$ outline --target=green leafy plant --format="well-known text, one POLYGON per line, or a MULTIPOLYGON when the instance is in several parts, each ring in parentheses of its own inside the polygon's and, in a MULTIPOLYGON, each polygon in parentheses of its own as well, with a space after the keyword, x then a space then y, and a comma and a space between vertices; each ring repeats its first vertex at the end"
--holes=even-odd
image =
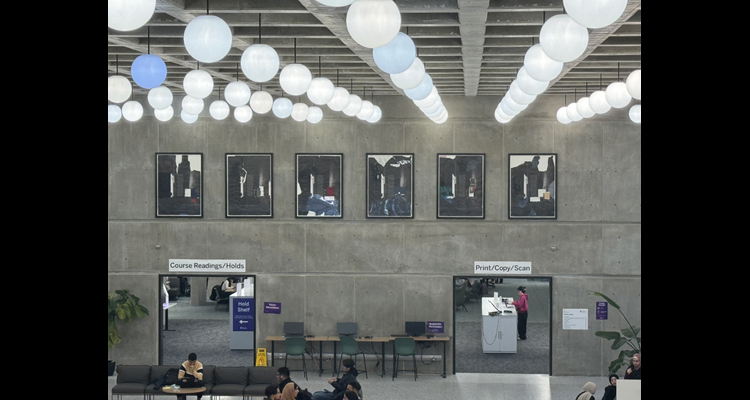
POLYGON ((114 292, 108 292, 108 350, 110 350, 122 341, 118 328, 118 321, 124 323, 128 323, 136 319, 145 317, 149 315, 149 311, 143 306, 139 304, 140 300, 138 297, 132 294, 127 290, 117 290, 114 292))
POLYGON ((641 329, 633 326, 622 311, 621 306, 609 297, 601 293, 595 292, 593 294, 606 300, 611 305, 620 312, 628 325, 629 326, 619 332, 601 331, 595 332, 595 335, 609 341, 613 341, 611 349, 616 351, 622 349, 627 346, 627 349, 621 350, 617 359, 613 360, 609 367, 609 374, 615 374, 624 366, 628 367, 629 363, 628 358, 632 358, 636 354, 641 353, 641 336, 640 338, 641 329))

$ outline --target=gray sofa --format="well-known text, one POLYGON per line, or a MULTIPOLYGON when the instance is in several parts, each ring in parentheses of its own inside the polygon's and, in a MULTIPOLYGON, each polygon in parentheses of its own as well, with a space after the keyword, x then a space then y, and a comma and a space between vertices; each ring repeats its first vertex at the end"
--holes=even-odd
MULTIPOLYGON (((253 397, 265 398, 265 388, 272 384, 278 384, 275 369, 264 367, 226 367, 204 366, 204 379, 206 390, 203 396, 212 399, 224 396, 233 396, 248 399, 253 397)), ((117 365, 117 383, 112 390, 112 398, 120 399, 124 396, 143 396, 144 400, 160 396, 175 396, 172 394, 166 394, 159 388, 155 387, 155 382, 171 368, 179 368, 179 366, 141 366, 117 365)))

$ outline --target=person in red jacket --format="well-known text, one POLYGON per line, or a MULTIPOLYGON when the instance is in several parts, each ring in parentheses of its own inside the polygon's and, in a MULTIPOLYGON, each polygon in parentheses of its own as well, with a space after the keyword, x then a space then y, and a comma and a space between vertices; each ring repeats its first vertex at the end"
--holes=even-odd
POLYGON ((527 288, 523 286, 518 288, 519 300, 512 303, 516 308, 518 313, 518 332, 520 340, 527 340, 527 335, 528 313, 529 309, 528 302, 529 296, 527 293, 527 288))

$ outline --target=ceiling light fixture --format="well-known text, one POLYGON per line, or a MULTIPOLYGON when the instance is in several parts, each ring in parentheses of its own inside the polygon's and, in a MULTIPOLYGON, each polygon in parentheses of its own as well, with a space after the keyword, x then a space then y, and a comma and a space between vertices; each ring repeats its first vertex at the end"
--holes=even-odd
POLYGON ((262 28, 261 23, 263 14, 259 14, 259 35, 258 44, 252 45, 245 50, 241 58, 241 64, 243 72, 251 81, 259 83, 264 83, 274 78, 279 71, 280 65, 280 60, 277 51, 269 46, 261 43, 262 39, 262 28))
POLYGON ((347 12, 346 23, 348 31, 352 39, 363 47, 372 48, 376 48, 384 46, 391 42, 397 35, 401 28, 401 14, 399 9, 395 2, 390 0, 359 0, 352 3, 347 12))
POLYGON ((218 17, 209 14, 209 1, 206 1, 206 15, 197 17, 189 22, 185 30, 183 39, 186 49, 191 56, 198 61, 205 63, 214 63, 221 60, 228 54, 231 49, 233 41, 232 36, 232 30, 225 21, 218 17))
POLYGON ((120 31, 133 31, 145 25, 151 18, 155 12, 156 0, 108 0, 108 27, 120 31))

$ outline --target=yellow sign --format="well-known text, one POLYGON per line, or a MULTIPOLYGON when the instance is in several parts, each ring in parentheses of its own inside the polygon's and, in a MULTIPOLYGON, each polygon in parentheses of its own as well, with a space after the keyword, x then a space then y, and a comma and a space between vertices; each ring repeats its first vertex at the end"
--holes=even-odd
POLYGON ((258 351, 257 355, 256 366, 261 367, 267 367, 267 350, 263 348, 259 348, 258 351))

